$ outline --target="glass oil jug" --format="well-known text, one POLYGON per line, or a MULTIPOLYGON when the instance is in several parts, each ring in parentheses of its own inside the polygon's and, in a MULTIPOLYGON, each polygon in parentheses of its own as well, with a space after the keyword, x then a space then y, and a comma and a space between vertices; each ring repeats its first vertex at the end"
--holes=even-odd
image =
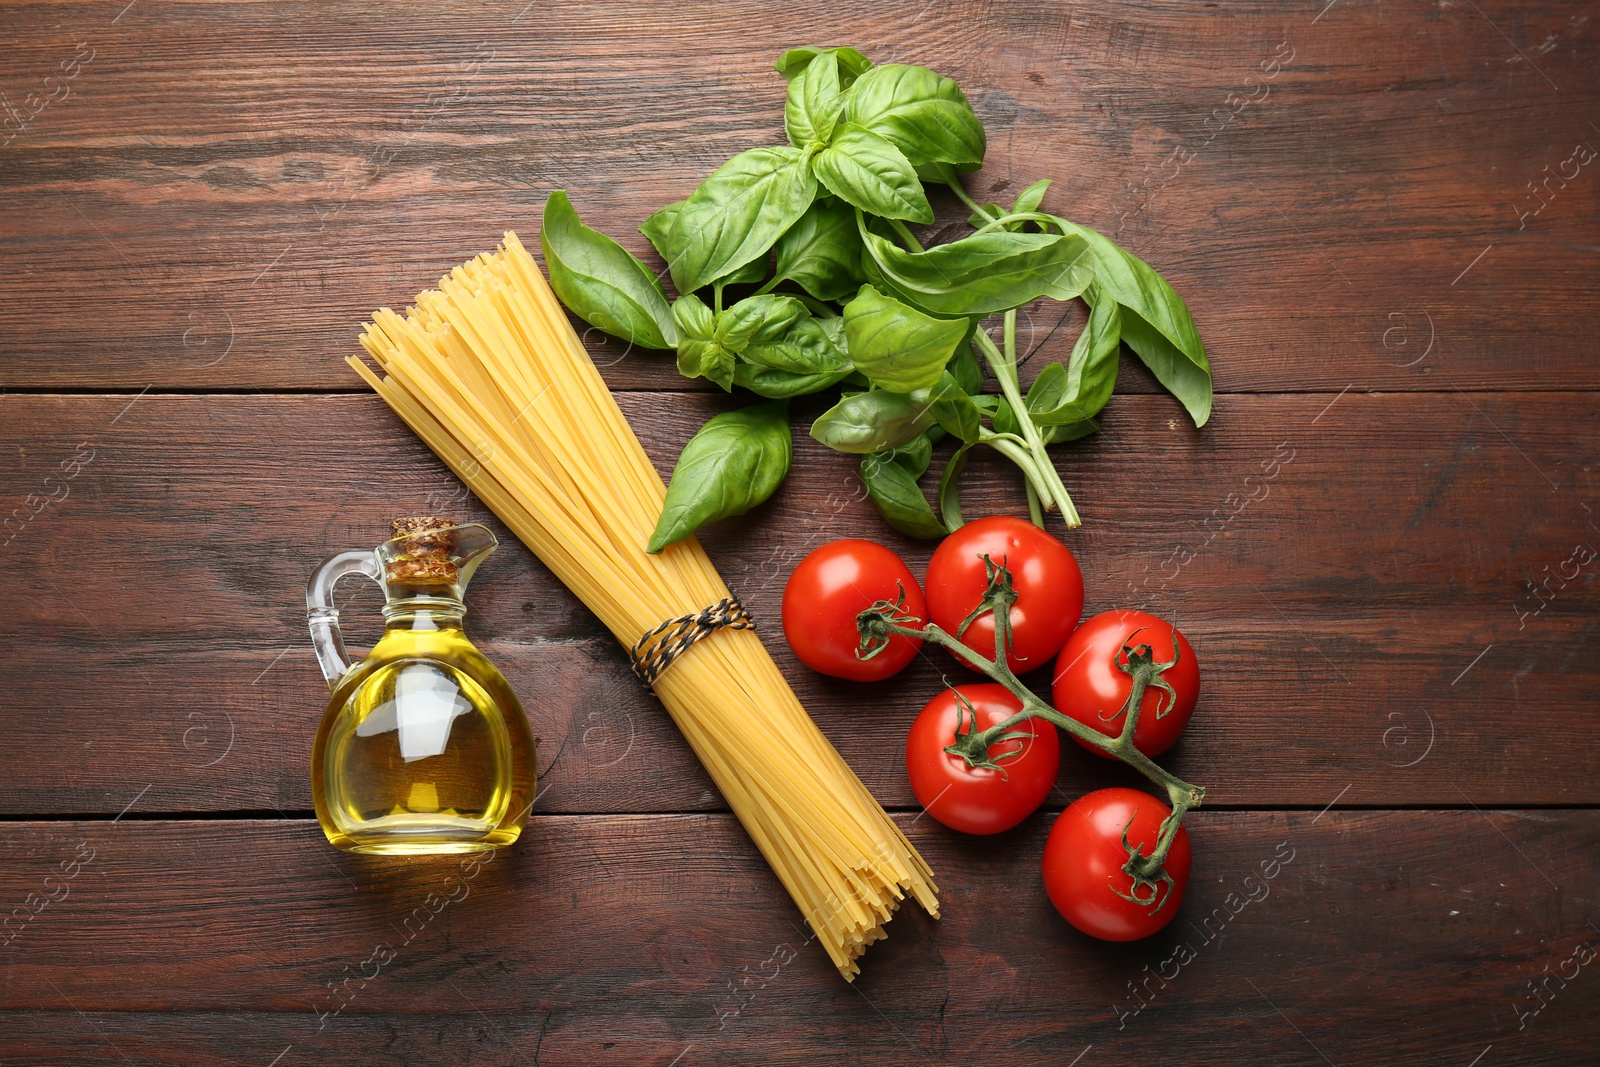
POLYGON ((374 549, 341 552, 324 561, 312 576, 307 590, 307 612, 316 658, 333 692, 312 749, 312 789, 317 817, 330 843, 351 852, 412 855, 482 851, 512 844, 520 835, 535 796, 535 743, 519 701, 500 672, 472 644, 462 631, 463 593, 479 563, 498 546, 492 532, 478 524, 457 526, 428 517, 395 521, 392 539, 374 549), (336 581, 353 573, 378 581, 386 596, 384 633, 366 657, 353 665, 348 661, 332 596, 336 581))

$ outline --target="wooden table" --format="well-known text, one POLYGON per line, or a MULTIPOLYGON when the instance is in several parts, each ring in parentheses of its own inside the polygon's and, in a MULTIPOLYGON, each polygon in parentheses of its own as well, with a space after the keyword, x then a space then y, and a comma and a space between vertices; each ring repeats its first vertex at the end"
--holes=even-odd
MULTIPOLYGON (((5 5, 0 221, 0 494, 8 591, 0 666, 0 1062, 7 1064, 1132 1064, 1593 1064, 1600 1009, 1600 743, 1596 743, 1600 265, 1600 18, 1584 3, 1466 3, 982 4, 639 6, 625 2, 346 6, 117 2, 5 5), (515 683, 541 740, 542 797, 526 838, 446 900, 439 864, 354 858, 327 847, 309 811, 308 748, 326 696, 307 642, 300 591, 321 556, 378 542, 390 517, 423 509, 487 514, 342 364, 371 308, 400 304, 511 227, 532 239, 546 192, 565 187, 586 219, 646 253, 633 227, 735 151, 781 139, 780 50, 820 40, 956 76, 991 132, 988 164, 970 186, 997 199, 1048 175, 1051 208, 1106 231, 1167 273, 1192 306, 1216 367, 1216 416, 1199 432, 1141 369, 1127 368, 1097 436, 1058 453, 1086 524, 1067 537, 1089 580, 1088 612, 1143 603, 1183 625, 1206 667, 1203 703, 1171 766, 1211 790, 1192 820, 1196 872, 1178 922, 1143 944, 1092 943, 1053 914, 1037 872, 1044 835, 1068 799, 1131 775, 1073 751, 1048 808, 997 840, 963 839, 918 814, 900 756, 909 718, 941 685, 933 658, 878 689, 824 681, 797 665, 775 627, 783 578, 809 548, 842 535, 886 539, 921 569, 932 546, 894 538, 865 501, 851 463, 800 436, 794 474, 772 503, 704 538, 817 721, 934 865, 945 918, 903 911, 853 987, 842 982, 658 705, 633 682, 611 637, 511 539, 473 585, 470 630, 515 683)), ((671 366, 590 333, 591 350, 662 471, 704 416, 730 405, 671 366)), ((1082 317, 1036 307, 1024 338, 1039 363, 1065 356, 1082 317)), ((1021 507, 1014 471, 975 463, 968 514, 1021 507)), ((356 637, 377 633, 375 593, 352 592, 356 637)))

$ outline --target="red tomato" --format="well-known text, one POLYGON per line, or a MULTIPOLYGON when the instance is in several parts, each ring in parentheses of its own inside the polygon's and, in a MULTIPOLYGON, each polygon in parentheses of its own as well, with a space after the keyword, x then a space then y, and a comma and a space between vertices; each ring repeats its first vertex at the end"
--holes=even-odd
POLYGON ((1001 769, 970 767, 963 758, 944 751, 955 739, 959 722, 971 726, 973 718, 955 697, 959 693, 971 706, 979 730, 987 729, 1021 710, 1023 704, 1003 686, 991 683, 961 686, 941 693, 926 705, 912 725, 907 741, 906 760, 910 782, 919 802, 932 817, 952 829, 971 834, 994 834, 1010 829, 1031 815, 1044 801, 1056 781, 1061 759, 1057 729, 1045 720, 1031 717, 1012 729, 1030 734, 991 746, 990 757, 1001 769))
MULTIPOLYGON (((1065 642, 1080 617, 1084 599, 1082 574, 1070 550, 1054 537, 1021 518, 994 516, 969 522, 944 539, 929 562, 926 594, 932 621, 953 635, 969 614, 978 606, 988 585, 983 554, 1008 567, 1018 597, 1010 612, 1012 643, 1007 657, 1012 670, 1019 674, 1045 666, 1065 642)), ((963 644, 991 659, 995 656, 994 615, 988 612, 972 622, 962 637, 963 644)))
MULTIPOLYGON (((1058 658, 1053 681, 1053 705, 1064 714, 1112 738, 1120 734, 1124 721, 1121 713, 1132 690, 1132 677, 1116 667, 1114 660, 1127 665, 1127 658, 1121 651, 1124 646, 1148 645, 1157 663, 1172 661, 1175 635, 1179 661, 1158 676, 1172 686, 1176 698, 1151 684, 1145 691, 1133 740, 1138 751, 1151 758, 1167 750, 1179 739, 1197 704, 1200 686, 1200 668, 1190 643, 1173 625, 1155 616, 1138 610, 1117 610, 1100 614, 1082 623, 1072 634, 1058 658)), ((1080 741, 1086 748, 1106 758, 1115 758, 1080 741)))
POLYGON ((782 603, 782 620, 785 636, 798 657, 811 668, 825 674, 857 681, 878 681, 900 672, 917 654, 922 640, 901 636, 891 637, 887 648, 869 660, 857 658, 860 641, 856 616, 879 600, 897 600, 903 591, 906 611, 920 620, 928 618, 922 590, 906 564, 890 549, 868 540, 848 539, 830 542, 812 551, 792 572, 785 587, 782 603))
MULTIPOLYGON (((1147 905, 1124 898, 1133 894, 1132 877, 1121 870, 1130 857, 1122 838, 1148 856, 1155 848, 1160 824, 1172 811, 1166 804, 1138 790, 1117 787, 1091 792, 1071 804, 1057 819, 1047 839, 1043 854, 1043 873, 1048 896, 1059 913, 1082 932, 1107 941, 1129 941, 1147 937, 1167 925, 1177 913, 1189 878, 1193 853, 1186 827, 1179 829, 1163 865, 1174 884, 1157 883, 1153 900, 1147 905)), ((1137 895, 1148 896, 1148 888, 1137 895)))

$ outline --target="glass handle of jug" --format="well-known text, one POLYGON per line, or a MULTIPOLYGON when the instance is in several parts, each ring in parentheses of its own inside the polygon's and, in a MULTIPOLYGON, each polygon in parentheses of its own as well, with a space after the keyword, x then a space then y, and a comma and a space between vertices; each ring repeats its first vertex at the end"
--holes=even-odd
POLYGON ((320 667, 330 687, 334 688, 351 667, 339 624, 339 612, 333 601, 334 588, 339 579, 352 574, 361 574, 381 584, 383 576, 382 564, 376 553, 370 550, 352 550, 332 555, 316 569, 309 582, 306 595, 307 615, 314 650, 320 667))

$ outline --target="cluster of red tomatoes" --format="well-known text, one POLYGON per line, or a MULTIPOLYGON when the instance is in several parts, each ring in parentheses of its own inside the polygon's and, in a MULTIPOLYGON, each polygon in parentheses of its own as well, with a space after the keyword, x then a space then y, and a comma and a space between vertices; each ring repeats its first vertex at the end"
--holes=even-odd
MULTIPOLYGON (((902 602, 904 614, 936 625, 985 658, 996 656, 993 613, 971 617, 989 589, 985 555, 1009 570, 1017 596, 1010 615, 1009 665, 1018 676, 1053 664, 1052 703, 1059 712, 1111 738, 1120 735, 1133 680, 1117 664, 1129 645, 1147 645, 1163 660, 1175 649, 1178 661, 1161 675, 1173 694, 1153 686, 1145 690, 1132 743, 1141 753, 1153 757, 1175 744, 1196 707, 1200 673, 1191 645, 1168 621, 1134 610, 1107 611, 1079 624, 1084 601, 1083 576, 1071 551, 1056 538, 1021 518, 998 516, 972 521, 948 536, 933 553, 924 586, 894 551, 868 540, 839 540, 816 549, 795 568, 785 588, 782 610, 785 635, 800 660, 821 673, 857 681, 879 681, 899 672, 923 651, 921 639, 896 634, 876 657, 861 659, 857 616, 877 602, 902 602)), ((1023 703, 1002 684, 985 683, 948 688, 927 704, 910 728, 906 758, 911 787, 928 814, 955 831, 992 835, 1015 827, 1040 807, 1055 786, 1060 764, 1059 732, 1048 720, 1025 718, 989 749, 996 766, 975 766, 947 750, 965 721, 971 729, 985 730, 1022 711, 1023 703)), ((1162 898, 1149 902, 1123 870, 1133 846, 1148 855, 1156 848, 1159 826, 1172 809, 1153 796, 1129 788, 1098 789, 1074 802, 1057 818, 1045 846, 1043 862, 1046 891, 1058 911, 1078 929, 1105 940, 1126 941, 1148 936, 1171 921, 1186 885, 1192 860, 1188 834, 1180 828, 1163 864, 1172 881, 1162 898)))

